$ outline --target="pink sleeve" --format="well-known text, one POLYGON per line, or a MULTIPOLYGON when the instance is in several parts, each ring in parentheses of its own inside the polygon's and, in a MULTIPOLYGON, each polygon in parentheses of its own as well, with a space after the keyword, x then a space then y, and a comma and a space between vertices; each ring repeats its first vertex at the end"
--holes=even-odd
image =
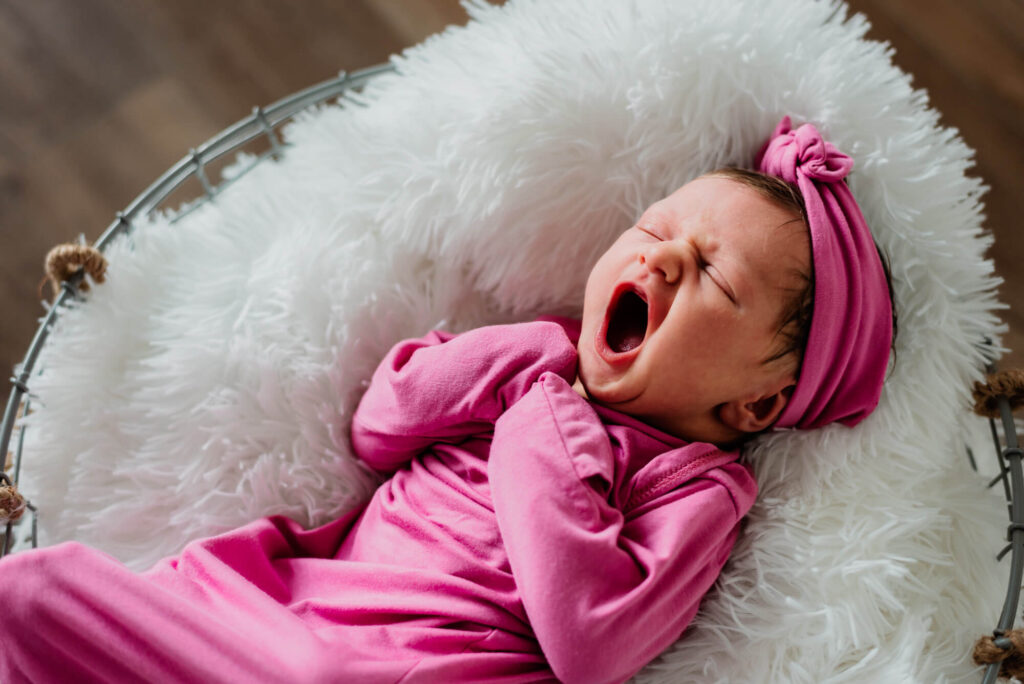
POLYGON ((497 417, 522 397, 543 371, 552 371, 570 379, 575 377, 576 352, 562 328, 554 322, 527 323, 484 327, 458 335, 435 331, 421 338, 406 340, 395 345, 377 368, 369 386, 354 414, 351 429, 352 446, 357 456, 380 473, 392 472, 434 442, 458 442, 475 433, 490 429, 497 417))
POLYGON ((564 381, 549 374, 497 422, 488 465, 491 491, 499 527, 530 624, 555 675, 563 682, 622 682, 630 677, 677 639, 696 612, 702 597, 715 581, 738 535, 740 514, 724 478, 697 477, 630 512, 628 517, 608 503, 608 492, 614 480, 615 459, 605 428, 589 406, 570 395, 573 390, 564 381))

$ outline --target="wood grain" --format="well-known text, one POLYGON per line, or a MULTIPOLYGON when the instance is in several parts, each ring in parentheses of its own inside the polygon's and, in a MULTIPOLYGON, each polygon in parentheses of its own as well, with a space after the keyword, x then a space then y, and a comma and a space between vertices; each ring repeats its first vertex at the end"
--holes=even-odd
MULTIPOLYGON (((9 369, 22 358, 43 311, 37 296, 43 258, 51 246, 83 236, 93 242, 122 207, 190 149, 250 112, 253 105, 269 103, 343 70, 354 70, 386 61, 389 55, 468 18, 457 0, 173 0, 5 0, 0 5, 0 309, 4 323, 0 337, 0 363, 9 369)), ((1024 211, 1021 182, 1024 177, 1024 5, 1015 0, 851 0, 852 9, 866 14, 874 26, 868 37, 893 44, 896 64, 913 74, 915 87, 926 88, 945 125, 956 127, 977 153, 976 173, 988 183, 987 226, 997 237, 992 257, 1005 282, 1000 295, 1008 304, 1010 364, 1024 367, 1024 274, 1017 266, 1024 253, 1024 236, 1017 228, 1024 211)))

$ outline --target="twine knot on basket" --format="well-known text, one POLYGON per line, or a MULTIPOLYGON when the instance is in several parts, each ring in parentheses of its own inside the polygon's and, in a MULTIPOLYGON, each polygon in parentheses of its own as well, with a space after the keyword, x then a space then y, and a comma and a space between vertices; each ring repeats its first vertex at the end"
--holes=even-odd
POLYGON ((974 647, 973 658, 975 664, 981 666, 997 663, 1001 663, 999 676, 1008 678, 1012 677, 1019 678, 1024 677, 1024 630, 1014 629, 1003 632, 998 631, 992 636, 984 636, 978 639, 974 647))
POLYGON ((11 481, 5 473, 0 472, 0 525, 4 525, 10 522, 15 522, 21 518, 27 507, 27 503, 23 496, 18 492, 16 487, 11 481))
MULTIPOLYGON (((8 449, 0 474, 0 526, 15 522, 21 518, 28 505, 26 500, 17 490, 16 486, 7 474, 13 467, 13 454, 8 449)), ((19 404, 16 421, 20 421, 25 416, 25 404, 19 404)))
POLYGON ((1002 396, 1008 399, 1011 411, 1015 410, 1024 405, 1024 369, 1010 369, 987 375, 985 382, 977 382, 974 387, 973 396, 975 402, 974 411, 983 417, 999 418, 998 398, 1002 396))
MULTIPOLYGON (((46 277, 40 287, 48 281, 53 289, 55 295, 60 289, 62 283, 68 280, 80 271, 84 270, 96 283, 104 283, 107 263, 105 258, 99 250, 92 246, 68 243, 55 246, 48 253, 45 260, 45 267, 46 277)), ((78 285, 80 291, 89 291, 89 285, 84 278, 78 285)))

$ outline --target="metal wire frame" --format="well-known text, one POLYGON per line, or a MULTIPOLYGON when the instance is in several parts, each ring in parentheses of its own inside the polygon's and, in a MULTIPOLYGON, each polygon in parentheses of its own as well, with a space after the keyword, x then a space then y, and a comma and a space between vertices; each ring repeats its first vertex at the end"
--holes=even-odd
MULTIPOLYGON (((284 98, 266 107, 255 107, 252 114, 224 130, 195 149, 168 170, 125 208, 93 245, 103 252, 114 238, 133 229, 133 221, 139 217, 151 216, 171 194, 190 178, 195 177, 202 186, 204 194, 180 210, 170 222, 175 222, 205 203, 214 200, 218 193, 253 169, 268 157, 279 158, 287 146, 278 137, 276 130, 305 109, 337 97, 350 90, 360 90, 371 80, 381 74, 394 71, 393 64, 381 64, 349 74, 342 70, 336 78, 327 80, 284 98), (232 176, 215 185, 208 178, 205 168, 208 164, 236 151, 245 145, 264 136, 269 140, 270 150, 258 156, 232 176)), ((79 299, 79 287, 84 276, 83 269, 61 284, 61 289, 35 334, 18 374, 11 378, 12 387, 0 427, 0 454, 7 455, 19 407, 24 403, 25 416, 30 408, 29 381, 36 362, 51 327, 69 299, 79 299)), ((17 484, 20 474, 25 425, 20 428, 12 466, 12 476, 5 472, 6 464, 0 459, 0 484, 17 484)), ((0 534, 0 557, 6 555, 14 545, 14 524, 9 522, 0 534)), ((34 549, 38 544, 38 511, 29 500, 27 507, 31 517, 30 541, 34 549)))
MULTIPOLYGON (((995 418, 989 418, 990 431, 999 465, 999 474, 988 484, 990 488, 1002 481, 1008 509, 1009 523, 1007 529, 1007 544, 997 556, 998 562, 1011 550, 1010 573, 1003 608, 995 630, 993 630, 994 643, 1007 651, 1012 645, 1005 633, 1012 629, 1019 602, 1022 576, 1024 572, 1024 470, 1021 463, 1024 452, 1020 447, 1009 400, 1006 396, 998 396, 997 400, 1003 432, 1003 445, 1000 439, 995 418)), ((994 663, 987 665, 983 675, 983 684, 992 684, 997 678, 1002 663, 994 663)), ((968 448, 968 455, 972 468, 977 469, 973 455, 968 448)), ((996 368, 989 366, 988 371, 994 373, 996 368)))
MULTIPOLYGON (((94 244, 102 252, 115 236, 132 231, 134 219, 141 215, 151 215, 171 193, 193 176, 199 180, 205 195, 174 216, 171 222, 175 222, 206 202, 214 200, 217 194, 268 157, 279 158, 287 146, 278 139, 275 130, 306 108, 339 96, 349 90, 358 90, 379 74, 394 71, 393 65, 382 64, 349 74, 343 71, 336 78, 325 81, 264 107, 255 107, 252 115, 236 123, 193 150, 137 197, 125 210, 116 213, 116 219, 94 244), (235 151, 261 136, 269 138, 271 150, 255 159, 231 178, 216 185, 211 183, 204 170, 207 164, 235 151)), ((994 633, 996 645, 1008 649, 1011 643, 1003 634, 1012 628, 1018 604, 1024 567, 1024 473, 1021 462, 1024 452, 1020 447, 1008 399, 1000 396, 998 402, 1006 445, 1001 445, 995 419, 989 421, 1000 474, 989 483, 990 488, 1002 480, 1010 520, 1007 533, 1009 543, 997 556, 998 562, 1012 549, 1010 577, 1002 612, 994 633)), ((18 410, 23 398, 26 416, 30 408, 28 381, 51 326, 68 300, 79 297, 79 287, 85 271, 80 271, 62 284, 60 292, 33 338, 18 376, 11 378, 12 388, 0 428, 0 454, 7 453, 18 410)), ((0 484, 17 484, 19 478, 25 429, 23 425, 14 455, 13 479, 0 467, 0 484)), ((38 545, 38 511, 30 502, 26 502, 31 515, 30 539, 33 549, 38 545)), ((13 543, 13 524, 8 523, 0 538, 0 558, 8 553, 13 543)), ((986 667, 983 682, 989 684, 995 681, 1000 667, 998 663, 986 667)), ((967 454, 973 469, 977 471, 973 454, 969 448, 967 454)))

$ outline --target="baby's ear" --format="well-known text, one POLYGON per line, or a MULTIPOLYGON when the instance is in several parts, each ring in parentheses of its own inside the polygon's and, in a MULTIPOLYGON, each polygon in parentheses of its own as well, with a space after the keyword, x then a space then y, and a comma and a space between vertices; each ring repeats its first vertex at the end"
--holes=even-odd
POLYGON ((745 433, 756 433, 768 428, 781 414, 788 402, 795 388, 795 384, 788 384, 771 393, 744 397, 721 405, 719 416, 722 422, 732 429, 745 433))

